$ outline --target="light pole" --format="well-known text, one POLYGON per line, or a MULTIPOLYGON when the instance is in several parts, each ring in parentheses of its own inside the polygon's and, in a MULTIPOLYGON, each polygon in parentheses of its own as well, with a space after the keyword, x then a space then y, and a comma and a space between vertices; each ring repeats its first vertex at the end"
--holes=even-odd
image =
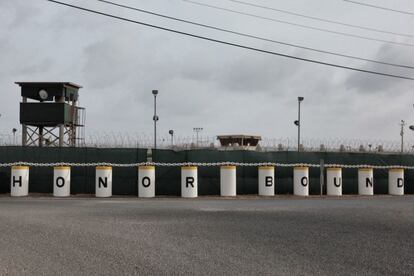
POLYGON ((304 99, 304 97, 298 97, 298 120, 294 121, 294 123, 298 128, 298 146, 297 150, 299 153, 300 149, 300 128, 301 124, 300 113, 301 115, 300 110, 301 103, 304 99))
POLYGON ((171 135, 171 147, 175 146, 174 145, 174 130, 169 130, 169 134, 171 135))
POLYGON ((152 94, 154 95, 154 114, 153 118, 154 124, 154 150, 158 149, 157 148, 157 141, 156 125, 159 118, 157 115, 156 108, 156 99, 158 92, 158 90, 152 90, 152 94))
POLYGON ((17 129, 15 128, 12 129, 13 135, 13 144, 16 145, 16 135, 17 129))
POLYGON ((198 141, 198 136, 199 132, 200 132, 204 129, 201 127, 196 127, 192 129, 194 130, 192 131, 196 132, 196 145, 198 148, 199 139, 198 141))
POLYGON ((401 129, 400 133, 401 139, 401 153, 403 153, 404 149, 404 128, 406 124, 404 120, 401 120, 401 129))

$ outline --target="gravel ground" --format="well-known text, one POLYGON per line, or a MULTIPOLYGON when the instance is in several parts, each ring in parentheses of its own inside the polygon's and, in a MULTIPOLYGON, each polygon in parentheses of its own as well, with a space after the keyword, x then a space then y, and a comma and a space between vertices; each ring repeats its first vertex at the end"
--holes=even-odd
POLYGON ((230 199, 209 197, 187 200, 179 198, 159 198, 147 200, 134 198, 121 198, 101 199, 78 197, 59 199, 48 197, 13 198, 0 196, 0 275, 223 275, 389 275, 414 275, 414 196, 393 197, 389 196, 324 198, 317 197, 301 198, 290 196, 279 196, 272 198, 249 197, 230 199))

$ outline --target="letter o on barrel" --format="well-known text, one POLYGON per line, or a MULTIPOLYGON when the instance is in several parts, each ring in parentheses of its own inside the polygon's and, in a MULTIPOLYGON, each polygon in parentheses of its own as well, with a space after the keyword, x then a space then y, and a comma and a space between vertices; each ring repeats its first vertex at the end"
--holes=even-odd
POLYGON ((70 190, 71 172, 71 168, 66 166, 60 166, 58 167, 54 167, 54 174, 53 195, 56 197, 66 197, 70 196, 70 190))
POLYGON ((274 167, 272 166, 262 166, 258 168, 258 182, 259 180, 258 187, 259 195, 262 196, 274 196, 275 192, 275 182, 274 167))
POLYGON ((236 166, 221 166, 220 171, 220 190, 221 196, 236 196, 236 166))
POLYGON ((397 168, 393 169, 389 169, 389 194, 392 195, 404 195, 404 170, 402 169, 397 168))
POLYGON ((96 168, 96 186, 95 184, 96 197, 111 197, 112 195, 112 167, 104 166, 99 166, 97 167, 96 168))
POLYGON ((342 169, 340 168, 327 168, 327 195, 330 196, 341 196, 342 194, 342 169))
POLYGON ((155 166, 139 166, 138 171, 138 196, 142 198, 150 198, 155 197, 155 166))
POLYGON ((374 194, 373 187, 374 183, 373 174, 373 169, 371 168, 360 168, 358 171, 358 191, 359 195, 372 195, 374 194))
POLYGON ((307 167, 295 167, 294 170, 294 184, 293 188, 294 192, 294 195, 301 196, 308 196, 309 194, 309 168, 307 167))
POLYGON ((11 170, 11 196, 13 197, 28 196, 29 182, 29 167, 25 166, 13 166, 11 170))
POLYGON ((197 167, 193 166, 185 166, 181 168, 181 194, 183 198, 194 198, 198 196, 198 171, 197 167))

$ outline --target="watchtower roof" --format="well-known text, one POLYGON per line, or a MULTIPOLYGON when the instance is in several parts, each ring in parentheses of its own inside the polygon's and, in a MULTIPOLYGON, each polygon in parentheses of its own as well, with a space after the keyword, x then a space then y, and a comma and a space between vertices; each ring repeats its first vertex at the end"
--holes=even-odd
POLYGON ((78 89, 82 88, 82 86, 71 82, 16 82, 14 83, 20 85, 18 86, 31 85, 60 85, 67 86, 78 89))

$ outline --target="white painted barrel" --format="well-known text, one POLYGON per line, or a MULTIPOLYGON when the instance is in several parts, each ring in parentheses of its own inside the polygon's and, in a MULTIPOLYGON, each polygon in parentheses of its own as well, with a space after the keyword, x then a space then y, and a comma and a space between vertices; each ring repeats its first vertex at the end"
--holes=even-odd
POLYGON ((327 195, 330 196, 342 196, 342 169, 340 168, 327 168, 327 195))
POLYGON ((193 166, 185 166, 181 168, 181 194, 183 198, 194 198, 198 196, 198 171, 197 167, 193 166))
POLYGON ((400 169, 394 168, 396 169, 390 169, 389 172, 389 177, 388 182, 389 180, 389 194, 392 195, 404 195, 404 169, 400 169))
POLYGON ((262 196, 274 196, 275 192, 275 177, 274 172, 275 170, 273 166, 260 166, 258 169, 258 187, 259 195, 262 196))
POLYGON ((309 168, 307 167, 295 167, 294 170, 294 195, 301 196, 308 196, 309 194, 309 168))
POLYGON ((371 168, 360 168, 358 171, 358 191, 359 195, 372 195, 374 194, 374 190, 373 188, 374 184, 373 173, 373 169, 371 168))
POLYGON ((96 168, 96 183, 95 185, 96 197, 111 197, 112 195, 112 167, 104 166, 99 166, 97 167, 96 168))
POLYGON ((155 166, 139 166, 138 171, 138 196, 142 198, 148 198, 155 197, 155 166))
POLYGON ((28 196, 29 184, 29 167, 27 166, 13 166, 11 170, 11 196, 13 197, 28 196))
POLYGON ((71 168, 66 166, 60 166, 58 167, 54 167, 54 174, 53 195, 56 197, 66 197, 70 196, 70 192, 71 172, 71 168))
POLYGON ((236 196, 236 166, 221 166, 220 171, 220 190, 221 196, 236 196))

